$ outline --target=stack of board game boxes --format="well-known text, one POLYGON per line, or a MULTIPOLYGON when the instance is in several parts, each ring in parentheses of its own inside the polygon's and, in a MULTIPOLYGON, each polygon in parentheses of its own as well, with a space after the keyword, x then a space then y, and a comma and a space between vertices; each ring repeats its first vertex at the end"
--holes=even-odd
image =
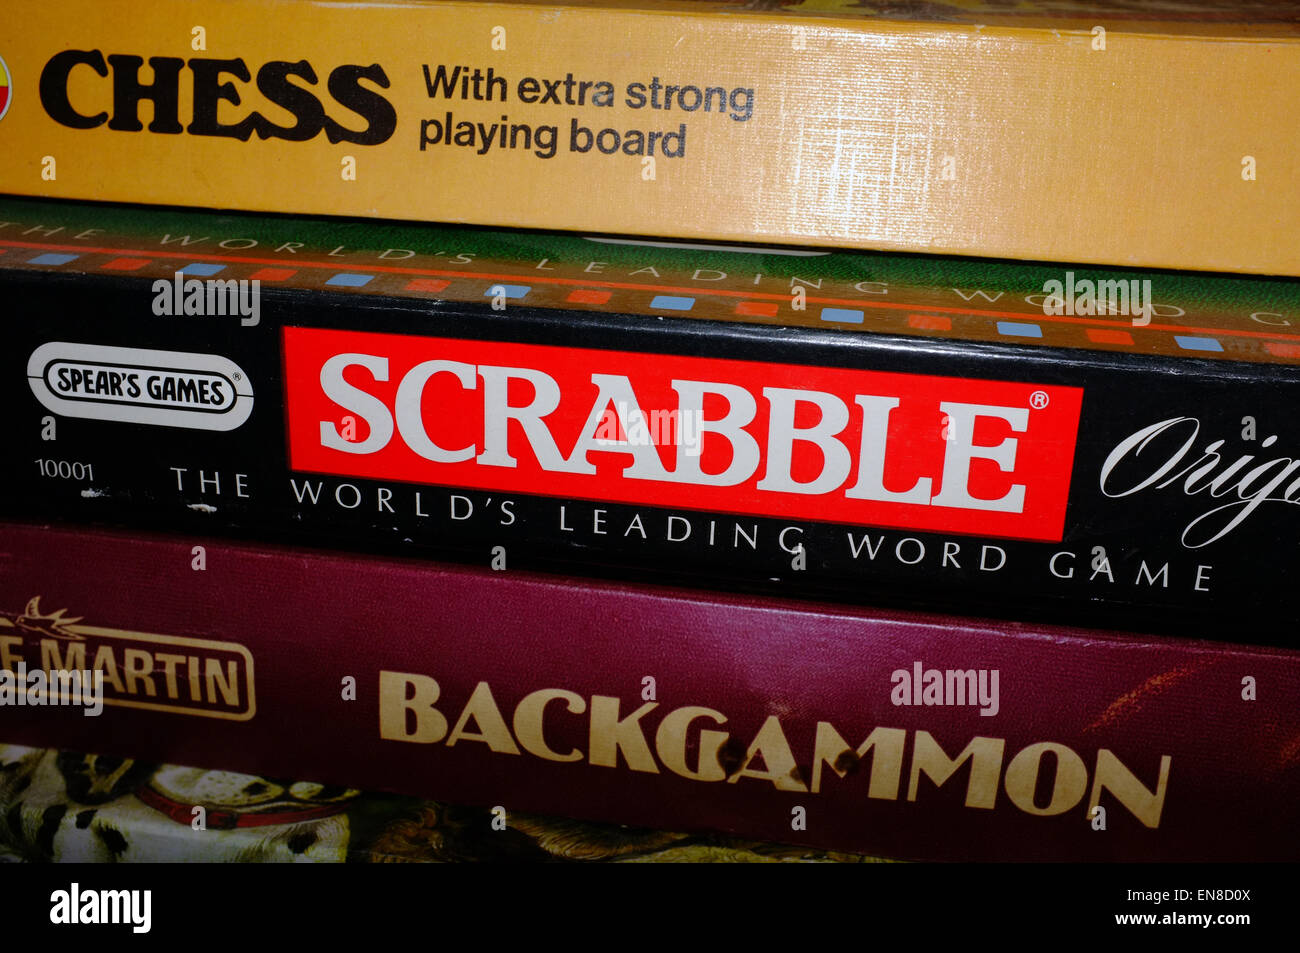
POLYGON ((1003 860, 1296 860, 1300 825, 1300 653, 1296 652, 1300 467, 1300 111, 1300 7, 1288 4, 1074 2, 877 4, 829 0, 502 0, 476 3, 148 0, 125 11, 88 0, 54 0, 8 12, 0 44, 0 363, 7 457, 0 474, 0 724, 4 853, 33 858, 439 859, 477 857, 1003 860))

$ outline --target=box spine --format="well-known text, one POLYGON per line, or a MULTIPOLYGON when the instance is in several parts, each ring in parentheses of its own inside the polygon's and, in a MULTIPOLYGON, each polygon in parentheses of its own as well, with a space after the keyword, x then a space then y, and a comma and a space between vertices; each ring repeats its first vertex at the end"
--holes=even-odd
POLYGON ((0 191, 26 195, 612 232, 1271 274, 1300 274, 1300 251, 1291 239, 1300 211, 1300 182, 1289 147, 1298 134, 1290 87, 1276 79, 1296 72, 1300 42, 1291 34, 1130 30, 1124 21, 1047 28, 901 22, 863 16, 805 17, 783 13, 499 3, 348 4, 249 0, 203 4, 157 3, 131 17, 114 16, 93 0, 26 5, 7 22, 9 90, 4 136, 25 159, 0 166, 0 191), (1149 143, 1139 162, 1113 143, 1149 143), (1213 134, 1203 134, 1204 116, 1217 116, 1213 134))
POLYGON ((92 670, 102 674, 101 712, 67 694, 63 704, 6 704, 5 740, 390 791, 465 803, 678 830, 710 830, 781 842, 896 857, 957 860, 1295 860, 1300 781, 1294 756, 1300 659, 1294 652, 829 607, 229 544, 211 539, 137 536, 9 524, 0 529, 6 569, 0 576, 0 642, 9 671, 92 670))
POLYGON ((17 463, 0 471, 0 514, 109 523, 450 558, 487 566, 599 573, 1006 615, 1048 617, 1238 639, 1242 605, 1250 606, 1250 642, 1291 643, 1297 614, 1287 524, 1297 490, 1297 423, 1277 410, 1297 400, 1296 382, 1277 366, 1083 353, 866 335, 854 340, 802 330, 528 308, 437 304, 305 290, 264 290, 256 326, 231 315, 154 315, 147 281, 6 271, 0 278, 15 309, 0 392, 23 420, 10 447, 17 463))

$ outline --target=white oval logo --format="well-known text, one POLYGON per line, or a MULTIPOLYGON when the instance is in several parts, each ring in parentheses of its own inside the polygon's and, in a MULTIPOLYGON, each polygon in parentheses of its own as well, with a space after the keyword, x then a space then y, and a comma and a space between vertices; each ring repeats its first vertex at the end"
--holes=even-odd
POLYGON ((253 400, 251 385, 242 370, 229 359, 214 355, 58 342, 38 346, 29 359, 28 376, 32 392, 45 408, 64 416, 226 432, 242 425, 251 413, 253 400))

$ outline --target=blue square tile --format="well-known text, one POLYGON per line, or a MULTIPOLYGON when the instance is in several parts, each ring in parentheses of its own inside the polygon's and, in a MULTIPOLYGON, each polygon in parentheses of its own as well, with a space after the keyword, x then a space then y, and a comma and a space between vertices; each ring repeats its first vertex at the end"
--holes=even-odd
POLYGON ((362 287, 372 281, 375 276, 366 274, 354 273, 338 273, 329 278, 325 283, 329 286, 354 287, 362 287))
POLYGON ((66 264, 80 257, 78 254, 43 253, 29 260, 28 264, 39 265, 49 265, 53 266, 66 264))
POLYGON ((180 270, 187 276, 191 277, 198 276, 210 276, 215 275, 225 270, 226 266, 212 263, 191 263, 180 270))
POLYGON ((864 311, 856 309, 850 309, 830 307, 824 307, 820 314, 820 319, 824 321, 843 323, 864 323, 864 311))
POLYGON ((510 299, 522 299, 530 292, 531 286, 497 284, 489 287, 483 296, 488 297, 496 297, 500 295, 510 299))
POLYGON ((1005 321, 997 321, 998 332, 1005 336, 1042 338, 1042 331, 1039 325, 1032 323, 1005 321))
POLYGON ((658 310, 690 311, 695 303, 695 298, 686 296, 658 295, 651 300, 651 308, 658 310))
POLYGON ((1223 347, 1217 339, 1205 337, 1180 335, 1175 335, 1175 340, 1182 349, 1187 350, 1207 352, 1223 352, 1223 347))

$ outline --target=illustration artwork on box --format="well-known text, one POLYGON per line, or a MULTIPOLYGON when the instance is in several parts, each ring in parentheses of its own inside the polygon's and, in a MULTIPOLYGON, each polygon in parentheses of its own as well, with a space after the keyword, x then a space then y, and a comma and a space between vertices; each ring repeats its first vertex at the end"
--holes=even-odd
POLYGON ((0 862, 449 862, 453 861, 750 862, 863 862, 860 856, 723 837, 697 836, 510 813, 503 830, 492 808, 474 808, 311 783, 15 745, 0 745, 0 862))

